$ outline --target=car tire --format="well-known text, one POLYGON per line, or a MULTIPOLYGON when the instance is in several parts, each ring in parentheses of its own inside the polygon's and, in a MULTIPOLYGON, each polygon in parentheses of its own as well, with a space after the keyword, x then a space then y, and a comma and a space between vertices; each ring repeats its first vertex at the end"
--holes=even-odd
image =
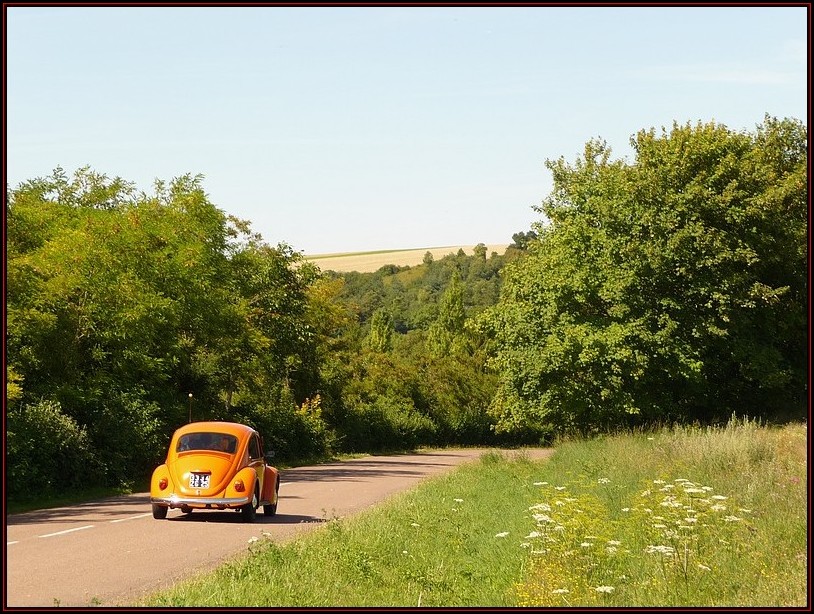
MULTIPOLYGON (((263 512, 265 516, 272 516, 276 515, 278 499, 278 496, 276 496, 277 501, 272 504, 263 506, 263 512)), ((276 483, 275 489, 275 493, 278 493, 280 484, 278 479, 276 483)))
POLYGON ((168 514, 168 506, 163 506, 156 504, 152 504, 152 514, 154 519, 161 520, 166 518, 168 514))
POLYGON ((252 498, 250 502, 241 507, 242 518, 244 522, 249 523, 254 522, 256 515, 256 509, 259 501, 256 489, 253 494, 252 498))

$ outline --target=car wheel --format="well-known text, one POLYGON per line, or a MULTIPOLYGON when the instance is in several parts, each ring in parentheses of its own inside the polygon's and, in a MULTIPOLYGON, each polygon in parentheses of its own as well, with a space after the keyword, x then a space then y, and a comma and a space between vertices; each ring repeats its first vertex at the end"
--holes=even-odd
POLYGON ((252 500, 248 503, 241 507, 242 518, 244 522, 250 523, 254 521, 256 516, 256 510, 259 500, 258 501, 257 491, 255 490, 252 497, 252 500))
POLYGON ((153 518, 158 520, 165 519, 168 513, 168 507, 156 504, 152 504, 152 512, 153 518))
MULTIPOLYGON (((277 501, 270 505, 264 505, 263 512, 265 516, 272 516, 276 515, 278 499, 276 496, 277 501)), ((275 492, 278 493, 279 491, 279 478, 276 483, 275 492)))

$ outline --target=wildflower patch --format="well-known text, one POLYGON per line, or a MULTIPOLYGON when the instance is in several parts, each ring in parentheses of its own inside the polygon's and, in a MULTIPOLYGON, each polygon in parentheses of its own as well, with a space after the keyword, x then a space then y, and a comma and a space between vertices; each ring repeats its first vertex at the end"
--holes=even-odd
POLYGON ((533 527, 520 544, 532 557, 526 581, 516 586, 518 606, 584 606, 623 605, 629 603, 671 605, 693 602, 692 594, 704 595, 715 580, 716 565, 720 560, 730 558, 748 542, 748 510, 734 508, 727 496, 713 493, 712 488, 681 477, 671 481, 657 480, 643 484, 633 498, 619 507, 604 494, 610 481, 604 477, 594 484, 554 485, 538 483, 541 501, 528 509, 533 527))

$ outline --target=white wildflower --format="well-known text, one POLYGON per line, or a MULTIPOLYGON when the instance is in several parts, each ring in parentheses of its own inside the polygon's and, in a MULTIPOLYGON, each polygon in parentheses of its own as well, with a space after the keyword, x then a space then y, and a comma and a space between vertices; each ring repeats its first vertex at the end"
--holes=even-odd
POLYGON ((540 503, 532 506, 527 509, 532 510, 551 511, 551 509, 550 505, 544 503, 540 503))
POLYGON ((650 545, 645 549, 645 553, 652 554, 673 555, 675 552, 674 548, 664 545, 650 545))

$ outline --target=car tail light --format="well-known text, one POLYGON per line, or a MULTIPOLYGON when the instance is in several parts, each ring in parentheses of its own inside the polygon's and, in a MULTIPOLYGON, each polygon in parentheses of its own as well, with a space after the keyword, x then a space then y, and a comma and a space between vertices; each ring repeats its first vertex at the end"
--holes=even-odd
POLYGON ((168 481, 167 478, 161 478, 159 481, 159 486, 160 490, 162 490, 166 489, 168 485, 168 481))
POLYGON ((245 491, 245 486, 242 480, 239 479, 234 482, 234 487, 237 492, 241 492, 245 491))

